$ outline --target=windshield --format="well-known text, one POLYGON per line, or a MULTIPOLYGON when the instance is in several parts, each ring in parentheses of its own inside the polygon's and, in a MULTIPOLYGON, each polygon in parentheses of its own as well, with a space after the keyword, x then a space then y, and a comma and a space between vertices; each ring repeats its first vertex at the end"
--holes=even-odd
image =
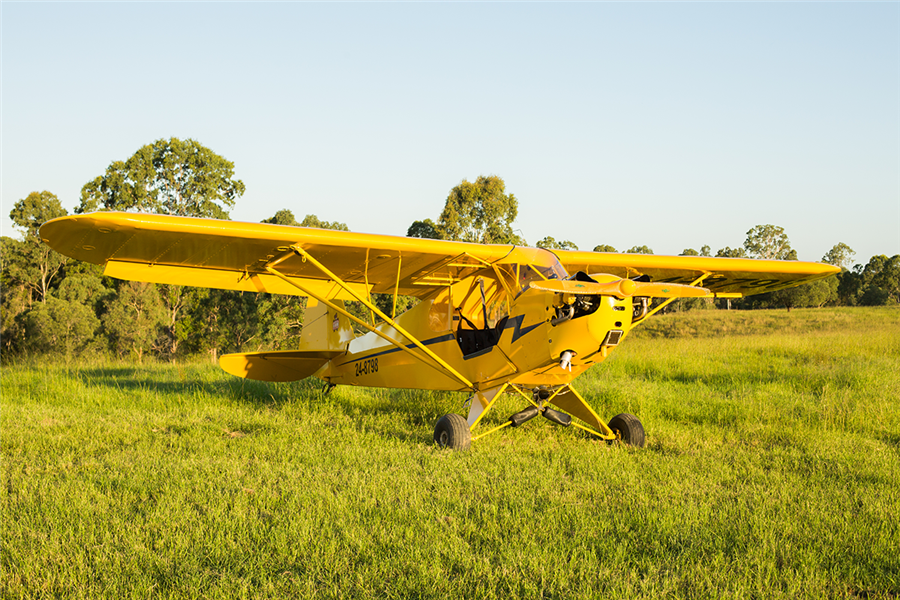
POLYGON ((514 264, 510 264, 516 274, 517 284, 520 291, 524 290, 530 282, 537 280, 548 280, 565 279, 568 275, 554 254, 546 250, 527 248, 516 248, 515 255, 509 257, 514 264))

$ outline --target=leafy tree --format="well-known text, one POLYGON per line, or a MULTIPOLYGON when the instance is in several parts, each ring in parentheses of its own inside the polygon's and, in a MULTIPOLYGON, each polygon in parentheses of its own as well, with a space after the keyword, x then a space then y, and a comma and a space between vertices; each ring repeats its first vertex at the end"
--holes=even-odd
POLYGON ((822 257, 822 262, 836 266, 846 270, 852 262, 853 258, 856 253, 846 244, 841 242, 837 244, 822 257))
POLYGON ((297 226, 301 225, 296 220, 291 210, 283 209, 276 212, 276 214, 271 218, 262 220, 261 223, 279 224, 280 225, 297 226))
POLYGON ((634 246, 627 250, 623 253, 636 254, 653 254, 652 249, 645 245, 640 246, 634 246))
POLYGON ((288 296, 265 294, 260 294, 258 300, 259 335, 257 341, 256 350, 269 349, 287 349, 296 348, 299 344, 302 325, 307 299, 293 296, 288 296))
POLYGON ((46 301, 51 286, 59 276, 67 260, 64 256, 54 251, 40 240, 38 229, 44 222, 67 214, 57 197, 48 191, 30 193, 27 197, 16 202, 9 216, 17 228, 21 230, 23 237, 21 241, 6 237, 2 238, 3 266, 3 285, 21 285, 36 295, 41 302, 46 301))
POLYGON ((297 222, 292 211, 288 209, 283 209, 276 212, 273 217, 260 221, 263 223, 269 223, 293 226, 345 231, 349 231, 348 225, 336 221, 330 222, 319 219, 315 214, 306 215, 302 222, 297 222))
POLYGON ((215 358, 220 351, 225 352, 241 351, 260 336, 261 300, 257 294, 225 290, 211 289, 200 301, 196 308, 188 312, 188 316, 182 320, 185 330, 191 333, 182 340, 188 344, 188 350, 195 352, 208 352, 215 358))
POLYGON ((440 234, 436 225, 431 219, 426 219, 423 221, 414 221, 408 229, 406 236, 410 237, 428 239, 441 239, 440 234))
POLYGON ((149 283, 126 281, 121 283, 115 296, 110 298, 102 323, 109 336, 114 350, 121 356, 132 354, 140 361, 146 353, 156 346, 160 328, 166 321, 166 310, 162 303, 157 286, 149 283))
POLYGON ((598 245, 593 248, 593 252, 599 252, 616 253, 617 251, 615 247, 605 244, 601 244, 603 245, 598 245))
POLYGON ((791 248, 789 240, 782 227, 766 224, 768 225, 757 225, 747 232, 747 237, 743 246, 750 258, 763 259, 790 260, 797 260, 797 253, 791 248))
POLYGON ((551 250, 557 249, 562 250, 578 250, 578 247, 572 241, 565 240, 557 242, 553 237, 548 236, 537 242, 536 247, 551 250))
POLYGON ((731 248, 726 246, 726 247, 717 251, 716 257, 735 258, 747 258, 746 251, 742 248, 731 248))
POLYGON ((100 277, 89 273, 78 273, 64 278, 56 291, 56 295, 61 299, 89 307, 96 316, 102 314, 104 306, 109 297, 116 292, 112 289, 106 287, 100 277))
POLYGON ((514 195, 506 193, 504 181, 496 175, 486 176, 480 175, 474 183, 464 179, 461 183, 453 188, 447 198, 437 223, 429 219, 413 222, 407 230, 407 236, 426 239, 439 239, 491 244, 506 244, 527 245, 524 239, 513 231, 512 226, 518 214, 518 202, 514 195))
POLYGON ((213 291, 209 289, 172 285, 160 285, 158 287, 164 315, 162 319, 164 343, 160 340, 155 348, 163 355, 169 357, 174 357, 179 354, 182 342, 192 338, 197 334, 193 325, 196 319, 195 311, 202 311, 202 303, 213 291))
POLYGON ((192 139, 171 138, 158 140, 141 148, 127 160, 111 162, 105 174, 89 182, 82 188, 81 203, 76 212, 83 213, 101 209, 126 211, 131 210, 162 214, 228 219, 228 210, 245 191, 243 182, 233 178, 234 164, 192 139))
MULTIPOLYGON (((820 307, 837 300, 838 279, 834 276, 814 282, 769 293, 760 295, 756 301, 761 309, 767 306, 776 307, 784 307, 789 311, 793 308, 820 307)), ((755 302, 751 301, 748 305, 753 306, 755 302)), ((750 297, 755 300, 758 297, 750 297)))
POLYGON ((861 273, 864 283, 860 300, 860 304, 867 305, 879 305, 892 304, 900 302, 900 254, 889 258, 885 255, 878 255, 872 257, 861 273))
POLYGON ((315 215, 306 215, 302 222, 301 221, 300 226, 305 227, 334 230, 345 231, 349 231, 348 225, 337 221, 330 222, 321 220, 315 215))
POLYGON ((26 239, 39 240, 39 227, 44 223, 52 219, 66 215, 67 211, 63 208, 57 196, 46 190, 42 192, 32 192, 27 197, 16 202, 9 216, 15 225, 22 230, 26 239))
POLYGON ((523 244, 521 238, 514 233, 512 227, 518 212, 518 203, 514 195, 506 193, 504 181, 496 175, 486 176, 481 175, 473 182, 464 180, 450 191, 436 228, 442 239, 490 244, 523 244))
POLYGON ((4 282, 0 289, 2 296, 2 310, 0 310, 0 341, 3 359, 25 349, 26 336, 18 317, 33 307, 31 292, 21 285, 17 286, 10 286, 4 282))
POLYGON ((683 256, 695 256, 710 257, 710 248, 708 245, 704 245, 699 252, 695 249, 691 248, 684 249, 680 255, 683 256))
POLYGON ((77 302, 71 302, 50 295, 46 300, 20 315, 18 321, 24 333, 24 348, 33 352, 60 354, 70 356, 81 352, 93 338, 99 326, 100 322, 90 308, 77 302))
MULTIPOLYGON (((82 213, 101 209, 126 211, 130 210, 173 215, 228 219, 228 210, 245 191, 243 182, 233 177, 234 164, 192 139, 171 138, 158 140, 141 148, 127 160, 111 162, 105 174, 89 182, 82 188, 81 203, 76 212, 82 213)), ((178 352, 180 343, 192 334, 189 323, 181 322, 206 294, 207 290, 160 284, 156 297, 162 301, 165 313, 165 343, 157 345, 155 329, 128 335, 122 329, 129 324, 113 324, 112 319, 131 313, 140 313, 141 318, 159 317, 154 297, 149 288, 118 288, 119 294, 126 293, 125 305, 112 303, 104 323, 105 331, 110 331, 120 355, 126 346, 139 360, 152 346, 173 357, 178 352)))
POLYGON ((850 270, 842 271, 838 276, 839 282, 837 292, 842 304, 851 306, 856 305, 863 305, 874 306, 895 303, 900 301, 900 255, 896 255, 890 258, 884 255, 877 255, 872 257, 866 265, 857 264, 850 270))

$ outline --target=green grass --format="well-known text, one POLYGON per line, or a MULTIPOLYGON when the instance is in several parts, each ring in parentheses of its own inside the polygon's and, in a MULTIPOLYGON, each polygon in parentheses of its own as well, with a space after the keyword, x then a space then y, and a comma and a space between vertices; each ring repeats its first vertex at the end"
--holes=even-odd
MULTIPOLYGON (((5 365, 2 371, 2 484, 0 488, 0 594, 9 598, 323 597, 404 598, 458 597, 647 598, 893 598, 900 594, 900 309, 823 309, 752 313, 713 311, 661 317, 637 331, 606 362, 577 381, 577 386, 607 418, 619 412, 635 412, 647 429, 647 446, 640 450, 612 447, 540 419, 477 441, 468 454, 437 450, 430 441, 433 424, 441 414, 460 410, 461 395, 340 387, 324 397, 317 382, 266 385, 234 379, 208 364, 60 364, 44 361, 5 365)), ((510 395, 489 422, 497 423, 522 406, 510 395)))

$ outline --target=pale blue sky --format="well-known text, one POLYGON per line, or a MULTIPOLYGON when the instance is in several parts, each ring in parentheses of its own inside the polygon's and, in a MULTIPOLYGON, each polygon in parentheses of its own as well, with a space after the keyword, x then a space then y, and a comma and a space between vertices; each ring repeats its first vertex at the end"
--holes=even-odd
POLYGON ((900 3, 24 3, 2 2, 2 235, 14 233, 7 216, 14 202, 35 190, 51 190, 71 212, 84 184, 146 144, 164 137, 193 138, 232 161, 248 189, 231 214, 235 220, 260 221, 282 208, 344 222, 354 231, 403 235, 412 220, 437 217, 450 189, 464 178, 497 173, 519 200, 518 228, 531 244, 549 234, 588 249, 605 242, 621 250, 646 243, 658 254, 676 254, 685 248, 740 246, 752 225, 771 223, 783 226, 802 260, 817 260, 838 241, 851 245, 861 263, 874 254, 900 254, 900 3))

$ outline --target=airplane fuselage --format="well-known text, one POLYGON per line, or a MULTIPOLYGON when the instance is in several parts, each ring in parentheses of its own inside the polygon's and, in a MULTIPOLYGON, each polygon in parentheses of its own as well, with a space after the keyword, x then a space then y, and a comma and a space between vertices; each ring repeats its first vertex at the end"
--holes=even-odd
MULTIPOLYGON (((453 310, 452 303, 440 298, 422 302, 396 319, 397 323, 469 381, 478 382, 480 389, 487 389, 508 381, 530 387, 562 385, 571 381, 592 365, 602 361, 631 326, 632 312, 631 298, 619 299, 613 296, 591 297, 593 304, 584 315, 569 307, 561 295, 526 289, 511 303, 509 313, 497 319, 488 320, 488 327, 473 329, 453 310), (570 357, 564 366, 559 365, 566 352, 570 357)), ((439 390, 465 390, 465 385, 441 368, 421 369, 421 361, 373 332, 349 341, 346 354, 337 357, 315 374, 332 384, 439 390)), ((379 331, 394 339, 406 341, 400 333, 388 324, 380 324, 379 331)), ((418 351, 412 343, 407 348, 418 351)))

